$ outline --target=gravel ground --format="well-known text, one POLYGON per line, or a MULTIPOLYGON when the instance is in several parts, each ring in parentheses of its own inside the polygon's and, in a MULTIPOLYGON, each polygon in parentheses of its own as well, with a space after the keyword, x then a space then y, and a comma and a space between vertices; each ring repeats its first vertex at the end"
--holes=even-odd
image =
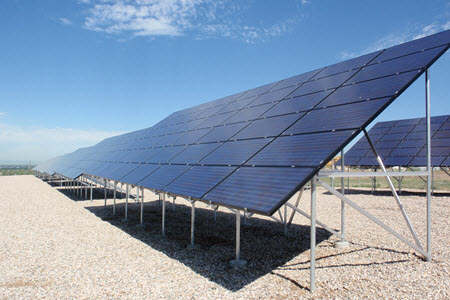
MULTIPOLYGON (((93 202, 76 199, 65 190, 48 184, 32 176, 2 176, 0 182, 0 299, 29 298, 185 298, 189 299, 234 298, 331 298, 450 299, 450 283, 449 218, 450 206, 448 193, 433 196, 433 262, 426 263, 410 248, 378 227, 351 208, 347 208, 347 236, 351 243, 348 248, 337 250, 332 245, 336 238, 318 228, 316 291, 313 295, 309 291, 309 221, 296 213, 289 236, 284 236, 282 226, 265 217, 250 218, 248 225, 242 226, 242 257, 248 260, 248 267, 242 271, 229 267, 228 261, 234 258, 234 215, 225 209, 220 209, 215 222, 213 212, 204 204, 197 204, 196 241, 201 247, 196 250, 186 250, 190 240, 190 203, 178 198, 174 207, 169 201, 166 206, 167 238, 161 238, 161 210, 155 196, 148 191, 145 195, 145 222, 147 226, 144 230, 136 227, 139 221, 139 204, 131 200, 128 223, 121 222, 124 212, 124 199, 117 200, 117 216, 112 215, 112 199, 104 209, 103 195, 98 191, 93 202)), ((350 193, 348 197, 406 236, 410 236, 393 198, 382 192, 372 195, 364 189, 350 193)), ((426 199, 423 194, 409 193, 401 197, 421 240, 425 244, 426 225, 425 210, 426 199)), ((335 229, 340 227, 340 201, 320 188, 318 194, 318 219, 335 229)), ((306 192, 299 205, 308 212, 309 192, 306 192)))

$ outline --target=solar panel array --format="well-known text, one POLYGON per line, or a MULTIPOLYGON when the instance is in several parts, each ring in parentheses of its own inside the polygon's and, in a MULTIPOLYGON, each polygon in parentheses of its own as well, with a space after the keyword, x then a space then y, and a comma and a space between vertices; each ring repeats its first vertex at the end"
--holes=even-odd
POLYGON ((450 40, 450 30, 435 35, 376 52, 200 105, 173 113, 152 127, 107 139, 92 147, 80 149, 50 162, 40 165, 36 169, 42 172, 62 174, 73 178, 85 173, 173 194, 264 214, 272 214, 330 160, 448 49, 450 40))
MULTIPOLYGON (((416 118, 403 120, 384 122, 380 122, 374 125, 368 133, 373 143, 375 148, 386 166, 426 166, 426 122, 425 118, 416 118)), ((431 117, 431 163, 433 167, 450 167, 450 115, 431 117)), ((346 165, 355 166, 378 166, 376 159, 365 136, 364 136, 346 153, 344 161, 346 165)))

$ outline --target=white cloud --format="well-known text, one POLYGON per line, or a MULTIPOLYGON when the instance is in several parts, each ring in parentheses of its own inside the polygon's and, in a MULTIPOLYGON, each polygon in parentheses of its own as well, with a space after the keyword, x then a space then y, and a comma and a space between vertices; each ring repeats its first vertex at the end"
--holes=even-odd
POLYGON ((403 32, 395 32, 380 38, 372 44, 362 50, 358 51, 351 51, 345 50, 339 53, 339 57, 342 59, 348 59, 356 57, 379 50, 387 48, 403 43, 430 35, 434 34, 442 30, 447 30, 450 26, 450 22, 443 24, 434 23, 424 26, 411 26, 411 29, 403 32))
POLYGON ((308 4, 312 3, 311 2, 310 0, 301 0, 301 2, 303 5, 308 4))
POLYGON ((57 19, 62 23, 60 24, 66 25, 70 25, 72 24, 72 20, 71 22, 70 20, 66 18, 61 17, 57 19))
POLYGON ((216 37, 224 37, 243 40, 248 43, 267 39, 271 37, 280 35, 289 29, 288 25, 293 25, 292 20, 299 17, 286 17, 288 21, 282 20, 277 23, 268 24, 260 23, 256 25, 248 24, 241 15, 243 9, 239 4, 229 0, 92 0, 84 4, 89 4, 84 24, 86 29, 116 35, 123 39, 123 36, 147 36, 151 37, 158 36, 178 36, 192 34, 196 39, 216 37))
POLYGON ((0 112, 0 119, 1 119, 7 114, 5 112, 0 112))
POLYGON ((47 128, 39 127, 27 128, 0 123, 0 156, 3 161, 24 161, 31 160, 35 162, 45 160, 63 154, 71 152, 81 147, 92 146, 105 138, 124 133, 122 132, 113 132, 97 130, 84 130, 65 128, 47 128))

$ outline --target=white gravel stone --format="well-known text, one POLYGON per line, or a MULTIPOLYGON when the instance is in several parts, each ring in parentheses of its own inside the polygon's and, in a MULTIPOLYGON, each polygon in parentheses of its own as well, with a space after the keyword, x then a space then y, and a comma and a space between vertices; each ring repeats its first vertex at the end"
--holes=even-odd
MULTIPOLYGON (((449 299, 450 281, 449 220, 450 204, 448 195, 434 195, 432 204, 433 224, 433 261, 429 264, 406 245, 380 228, 348 206, 346 232, 351 246, 336 250, 333 245, 337 238, 318 228, 317 264, 316 279, 317 290, 313 295, 309 291, 309 221, 297 213, 288 236, 283 235, 283 227, 266 217, 256 216, 250 219, 251 225, 242 227, 241 256, 249 262, 245 270, 236 270, 228 266, 228 261, 234 258, 235 215, 221 207, 214 222, 214 214, 206 204, 198 203, 196 218, 196 242, 201 249, 189 251, 186 247, 190 241, 190 203, 179 198, 174 211, 171 199, 166 204, 166 238, 161 238, 161 209, 156 197, 150 191, 145 191, 145 230, 134 227, 139 223, 139 204, 130 199, 128 215, 130 220, 128 224, 121 223, 124 212, 124 199, 117 200, 117 216, 112 216, 112 200, 108 198, 108 207, 104 208, 103 195, 98 191, 93 202, 75 199, 59 187, 50 185, 32 176, 0 176, 0 299, 70 298, 91 299, 150 299, 228 299, 251 298, 297 299, 301 298, 352 299, 356 298, 423 299, 449 299)), ((410 234, 393 198, 387 193, 370 194, 362 191, 348 195, 351 199, 410 239, 410 234)), ((423 245, 426 245, 426 199, 423 193, 405 193, 401 198, 423 245)), ((317 218, 336 230, 340 228, 340 200, 318 188, 317 218)), ((309 212, 309 191, 305 193, 300 205, 304 211, 309 212)))

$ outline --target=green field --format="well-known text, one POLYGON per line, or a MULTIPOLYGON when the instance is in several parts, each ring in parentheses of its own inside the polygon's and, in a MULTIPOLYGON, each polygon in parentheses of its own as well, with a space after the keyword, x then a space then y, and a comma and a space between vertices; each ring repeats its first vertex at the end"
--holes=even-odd
POLYGON ((4 176, 19 175, 31 175, 33 174, 32 170, 30 170, 27 168, 0 168, 0 176, 4 176))

